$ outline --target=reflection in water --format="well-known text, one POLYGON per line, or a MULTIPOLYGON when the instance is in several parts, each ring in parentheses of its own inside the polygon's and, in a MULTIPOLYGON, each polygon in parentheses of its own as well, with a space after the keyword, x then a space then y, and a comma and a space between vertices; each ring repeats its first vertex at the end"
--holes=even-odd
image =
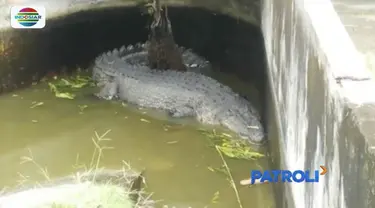
MULTIPOLYGON (((147 188, 150 192, 154 192, 154 199, 163 199, 162 204, 168 204, 180 207, 195 207, 200 208, 208 205, 216 192, 220 192, 218 202, 208 207, 231 208, 238 207, 236 197, 225 176, 208 170, 208 167, 220 167, 222 162, 219 156, 200 132, 196 130, 198 126, 189 124, 189 120, 177 124, 159 118, 167 118, 161 114, 125 107, 118 103, 98 100, 84 92, 74 100, 57 99, 49 91, 44 83, 31 88, 0 96, 0 115, 2 115, 0 122, 0 165, 2 169, 0 181, 1 186, 15 186, 19 181, 24 182, 26 176, 29 181, 43 180, 44 176, 39 173, 39 169, 36 164, 30 163, 20 164, 21 157, 32 154, 33 160, 48 170, 50 177, 57 177, 69 174, 76 170, 77 158, 79 163, 89 165, 92 157, 94 146, 92 139, 95 131, 102 135, 106 130, 111 130, 107 137, 112 140, 103 144, 114 149, 104 150, 104 155, 101 161, 101 167, 113 169, 120 169, 123 161, 128 162, 137 169, 146 169, 147 188), (44 102, 33 108, 33 102, 44 102), (84 104, 89 107, 83 109, 84 104)), ((237 185, 244 207, 270 208, 275 206, 270 185, 255 186, 250 188, 237 185)), ((266 159, 257 161, 228 160, 227 162, 231 169, 234 178, 239 185, 240 180, 248 177, 250 169, 268 169, 266 159)))

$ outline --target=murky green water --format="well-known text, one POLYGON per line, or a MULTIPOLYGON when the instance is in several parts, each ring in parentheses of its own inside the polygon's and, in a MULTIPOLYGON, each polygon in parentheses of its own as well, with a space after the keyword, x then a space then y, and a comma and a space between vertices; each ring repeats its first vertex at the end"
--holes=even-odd
MULTIPOLYGON (((0 133, 0 163, 1 169, 0 186, 14 186, 26 179, 32 181, 45 179, 40 173, 40 169, 36 164, 30 163, 20 164, 22 156, 30 156, 29 149, 32 154, 33 160, 43 167, 46 167, 51 177, 65 176, 77 170, 76 163, 89 165, 95 147, 92 141, 95 131, 100 135, 110 129, 108 136, 111 140, 100 145, 113 148, 104 151, 104 155, 101 160, 101 167, 117 169, 122 167, 122 161, 128 162, 136 169, 146 169, 147 190, 154 192, 153 198, 163 200, 160 204, 174 205, 180 208, 188 207, 201 208, 209 204, 215 192, 219 192, 218 203, 208 206, 220 208, 232 208, 239 207, 233 190, 224 175, 210 171, 207 167, 218 167, 222 166, 222 161, 214 148, 210 147, 207 139, 197 130, 198 126, 190 120, 179 120, 177 124, 169 120, 162 114, 154 113, 150 117, 150 111, 138 110, 132 107, 125 107, 118 103, 98 100, 84 93, 74 100, 58 99, 47 88, 46 84, 41 84, 29 88, 0 96, 0 133), (43 102, 42 106, 32 107, 35 102, 43 102), (88 107, 82 110, 84 104, 88 107)), ((250 187, 239 186, 239 181, 249 177, 250 169, 268 168, 267 159, 255 161, 247 161, 226 159, 235 180, 244 207, 265 208, 274 207, 271 185, 262 185, 250 187)))

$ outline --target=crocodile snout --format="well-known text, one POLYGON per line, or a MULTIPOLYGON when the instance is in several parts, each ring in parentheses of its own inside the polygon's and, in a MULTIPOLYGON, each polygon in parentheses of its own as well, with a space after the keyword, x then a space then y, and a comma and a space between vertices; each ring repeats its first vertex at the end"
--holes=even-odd
POLYGON ((234 132, 237 133, 240 138, 245 139, 251 142, 252 143, 263 143, 263 142, 265 138, 264 133, 262 125, 259 120, 257 120, 255 116, 248 116, 252 118, 250 120, 246 119, 243 118, 242 115, 237 115, 237 114, 225 118, 222 120, 222 124, 234 132))
POLYGON ((248 132, 249 132, 247 136, 250 141, 257 143, 263 143, 263 142, 265 138, 264 132, 262 127, 261 126, 253 129, 249 129, 248 132))

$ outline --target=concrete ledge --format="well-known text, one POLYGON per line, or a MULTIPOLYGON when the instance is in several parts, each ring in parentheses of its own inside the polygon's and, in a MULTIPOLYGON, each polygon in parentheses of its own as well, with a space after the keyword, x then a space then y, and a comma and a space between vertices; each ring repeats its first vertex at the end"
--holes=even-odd
POLYGON ((362 59, 340 21, 329 0, 304 0, 287 1, 265 0, 263 4, 262 25, 265 40, 269 69, 269 77, 271 84, 272 97, 276 107, 275 111, 277 119, 280 141, 271 141, 272 152, 280 152, 281 158, 278 162, 283 168, 294 169, 316 169, 321 165, 328 167, 328 172, 318 184, 289 184, 282 188, 285 193, 283 207, 374 207, 373 201, 374 175, 371 171, 374 166, 374 159, 371 150, 375 140, 373 132, 369 127, 373 126, 374 110, 374 83, 362 59))
MULTIPOLYGON (((16 5, 21 5, 30 4, 34 6, 45 6, 47 13, 47 18, 51 18, 68 15, 80 11, 84 11, 107 8, 136 6, 141 1, 135 0, 63 0, 59 1, 39 0, 25 0, 21 1, 17 0, 8 0, 5 2, 0 3, 0 11, 2 12, 0 15, 0 28, 5 28, 9 27, 10 7, 16 5)), ((167 5, 174 6, 197 7, 204 8, 216 13, 226 14, 246 21, 255 25, 259 25, 260 21, 260 14, 259 12, 260 0, 207 0, 203 1, 199 0, 164 0, 162 3, 167 5)))

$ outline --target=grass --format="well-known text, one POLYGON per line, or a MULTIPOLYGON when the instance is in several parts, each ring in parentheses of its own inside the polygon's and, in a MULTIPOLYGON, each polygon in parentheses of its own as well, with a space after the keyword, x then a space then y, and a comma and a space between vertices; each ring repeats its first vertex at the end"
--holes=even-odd
POLYGON ((234 180, 229 167, 226 162, 223 156, 222 151, 219 146, 215 146, 218 153, 223 163, 224 169, 225 167, 226 174, 227 174, 229 178, 230 184, 235 193, 236 197, 239 207, 239 208, 243 208, 243 207, 239 194, 237 187, 235 184, 234 180))
MULTIPOLYGON (((48 183, 44 184, 37 184, 36 189, 27 189, 24 195, 23 190, 3 197, 2 202, 4 203, 3 199, 12 198, 18 201, 22 201, 27 202, 38 196, 38 191, 52 198, 48 199, 43 198, 41 204, 40 208, 53 208, 62 207, 67 208, 88 207, 135 208, 150 207, 155 202, 150 199, 151 195, 147 195, 141 190, 140 185, 135 190, 133 184, 137 183, 142 180, 139 184, 143 183, 143 176, 135 177, 129 164, 125 162, 118 178, 113 182, 113 177, 109 177, 104 174, 105 181, 100 183, 96 183, 103 175, 100 168, 100 161, 104 150, 113 148, 101 145, 103 142, 111 139, 105 138, 110 131, 109 130, 100 136, 96 131, 92 140, 95 146, 91 162, 88 168, 83 165, 76 166, 85 169, 82 173, 78 172, 74 174, 73 183, 60 185, 54 184, 46 168, 37 163, 34 159, 32 152, 29 149, 29 156, 21 157, 21 163, 30 163, 34 164, 48 183), (59 187, 71 185, 74 189, 71 188, 67 191, 59 187), (57 195, 51 192, 59 190, 57 195), (136 196, 136 200, 132 197, 136 196)), ((28 177, 20 174, 21 178, 20 183, 21 185, 28 181, 28 177)))
MULTIPOLYGON (((239 208, 243 208, 240 196, 235 182, 230 169, 225 159, 224 155, 230 158, 234 159, 251 160, 255 160, 266 156, 253 150, 249 145, 249 144, 244 141, 238 139, 234 139, 231 135, 224 133, 219 133, 215 130, 210 131, 199 129, 208 139, 211 144, 216 150, 222 162, 222 168, 217 168, 207 167, 210 171, 224 174, 229 182, 231 187, 235 194, 239 208)), ((213 196, 216 201, 217 200, 218 194, 213 196)))
POLYGON ((253 160, 259 159, 265 157, 265 155, 255 151, 255 150, 251 148, 247 142, 242 140, 233 138, 234 137, 230 135, 225 133, 219 133, 215 130, 210 131, 202 129, 199 129, 200 132, 207 137, 209 141, 211 146, 215 148, 226 156, 230 158, 236 159, 253 160))

